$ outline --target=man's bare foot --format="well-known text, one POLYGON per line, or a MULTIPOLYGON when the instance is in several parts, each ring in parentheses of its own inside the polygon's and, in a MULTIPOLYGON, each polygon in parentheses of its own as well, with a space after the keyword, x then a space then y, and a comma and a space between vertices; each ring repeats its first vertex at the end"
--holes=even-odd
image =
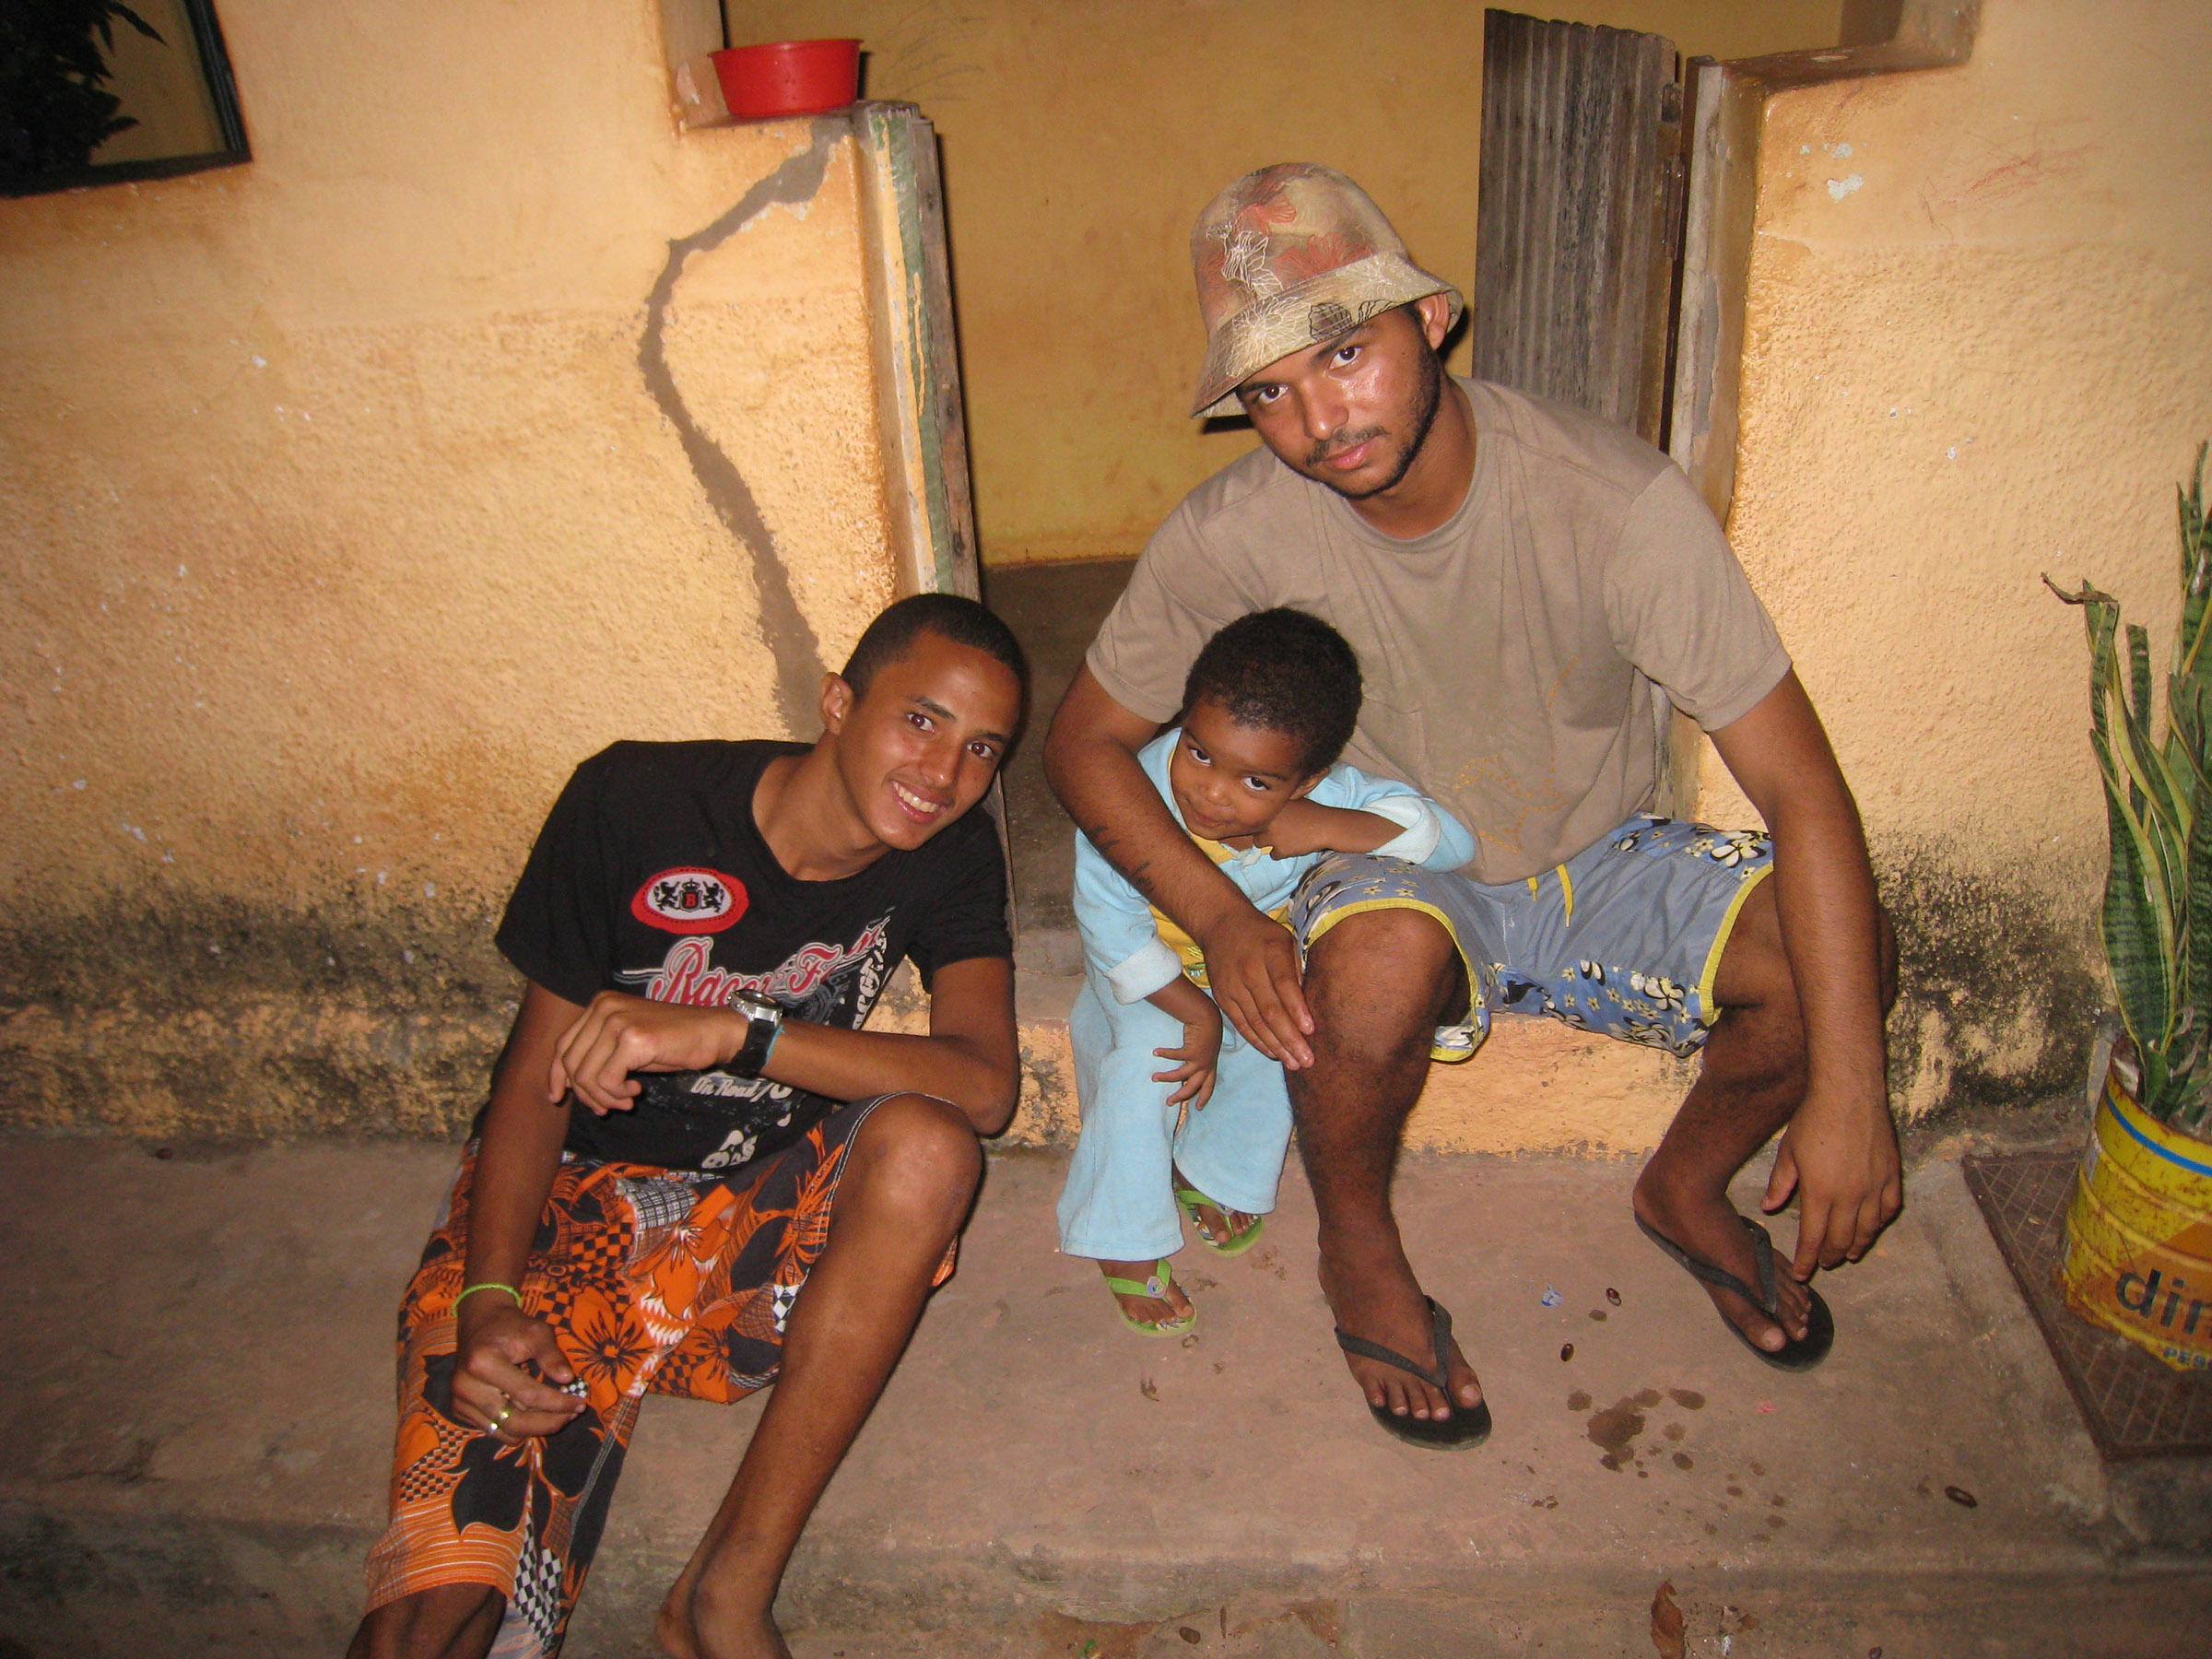
MULTIPOLYGON (((1640 1177, 1633 1193, 1634 1212, 1647 1225, 1694 1259, 1722 1268, 1753 1288, 1761 1282, 1758 1253, 1764 1248, 1723 1192, 1698 1191, 1689 1181, 1675 1179, 1655 1161, 1640 1177)), ((1705 1288, 1720 1312, 1762 1351, 1776 1352, 1807 1334, 1810 1305, 1810 1288, 1789 1275, 1787 1257, 1776 1264, 1780 1323, 1740 1296, 1711 1285, 1705 1288)))
MULTIPOLYGON (((1112 1292, 1128 1318, 1144 1324, 1169 1326, 1185 1325, 1194 1319, 1195 1310, 1171 1275, 1165 1277, 1160 1296, 1135 1295, 1116 1290, 1112 1292)), ((1142 1285, 1152 1283, 1160 1269, 1159 1259, 1135 1262, 1100 1261, 1100 1265, 1105 1277, 1142 1285)))
MULTIPOLYGON (((1434 1365, 1434 1328, 1429 1303, 1402 1259, 1393 1266, 1377 1261, 1359 1273, 1324 1255, 1319 1273, 1322 1288, 1341 1330, 1388 1348, 1427 1367, 1434 1365)), ((1450 1399, 1421 1379, 1394 1367, 1347 1352, 1347 1365, 1371 1406, 1425 1420, 1445 1420, 1457 1409, 1472 1410, 1484 1398, 1479 1382, 1455 1339, 1449 1343, 1450 1399)))

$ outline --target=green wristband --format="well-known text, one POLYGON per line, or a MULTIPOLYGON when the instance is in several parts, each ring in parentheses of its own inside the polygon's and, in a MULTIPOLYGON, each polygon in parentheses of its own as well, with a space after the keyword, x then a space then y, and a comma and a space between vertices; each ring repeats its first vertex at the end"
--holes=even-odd
POLYGON ((457 1316, 461 1302, 479 1290, 493 1289, 504 1291, 513 1299, 518 1309, 523 1306, 523 1297, 515 1288, 502 1283, 485 1281, 466 1286, 453 1300, 452 1309, 457 1316))

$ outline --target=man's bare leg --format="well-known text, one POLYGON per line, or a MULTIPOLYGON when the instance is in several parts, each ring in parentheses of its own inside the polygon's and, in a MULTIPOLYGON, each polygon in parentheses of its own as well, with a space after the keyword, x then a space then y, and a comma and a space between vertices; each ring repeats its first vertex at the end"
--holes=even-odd
MULTIPOLYGON (((1287 1074, 1300 1152, 1319 1212, 1320 1282, 1339 1326, 1426 1365, 1434 1362, 1430 1314, 1404 1251, 1389 1197, 1401 1129, 1424 1084, 1436 1019, 1457 983, 1457 952, 1443 926, 1423 912, 1394 908, 1347 917, 1324 935, 1310 951, 1303 990, 1315 1019, 1314 1065, 1287 1074)), ((1481 1402, 1481 1386, 1454 1342, 1451 1358, 1452 1401, 1416 1376, 1348 1353, 1345 1360, 1371 1405, 1419 1418, 1442 1418, 1481 1402)))
POLYGON ((364 1618, 347 1651, 347 1659, 484 1659, 497 1635, 506 1606, 504 1596, 489 1586, 457 1583, 418 1593, 376 1607, 364 1618))
POLYGON ((829 1239, 788 1318, 779 1380, 721 1508, 659 1611, 655 1633, 665 1650, 683 1659, 753 1659, 788 1653, 770 1612, 788 1559, 823 1489, 870 1412, 914 1328, 938 1264, 967 1214, 981 1173, 981 1153, 972 1128, 954 1108, 927 1097, 903 1094, 877 1106, 851 1143, 833 1206, 829 1239))
MULTIPOLYGON (((1782 940, 1771 883, 1764 881, 1744 906, 1715 975, 1715 999, 1723 1010, 1704 1046, 1700 1075, 1634 1189, 1636 1215, 1694 1258, 1722 1267, 1750 1286, 1759 1284, 1758 1245, 1727 1197, 1727 1185, 1742 1166, 1791 1121, 1807 1088, 1806 1043, 1795 988, 1782 940)), ((1781 1324, 1739 1296, 1707 1286, 1720 1311, 1759 1347, 1772 1352, 1806 1335, 1810 1289, 1784 1272, 1778 1277, 1781 1324)), ((1879 915, 1883 1007, 1887 1009, 1895 997, 1895 947, 1888 917, 1879 915)))

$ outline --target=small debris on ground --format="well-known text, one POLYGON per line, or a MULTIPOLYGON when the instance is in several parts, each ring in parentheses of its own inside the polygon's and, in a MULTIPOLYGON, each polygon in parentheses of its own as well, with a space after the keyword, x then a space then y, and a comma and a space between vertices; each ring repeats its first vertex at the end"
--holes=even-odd
POLYGON ((1148 1400, 1157 1403, 1159 1397, 1156 1384, 1150 1377, 1145 1377, 1140 1382, 1140 1394, 1148 1400))
POLYGON ((1657 1588, 1651 1606, 1650 1629, 1652 1641, 1661 1659, 1686 1659, 1685 1619, 1673 1599, 1674 1587, 1670 1581, 1663 1581, 1657 1588))
POLYGON ((1561 1346, 1559 1353, 1559 1358, 1562 1362, 1571 1361, 1574 1352, 1574 1343, 1569 1342, 1561 1346))
POLYGON ((1971 1509, 1978 1507, 1978 1500, 1972 1492, 1955 1485, 1948 1485, 1944 1489, 1945 1496, 1952 1501, 1965 1508, 1971 1509))
POLYGON ((1620 1306, 1622 1302, 1621 1295, 1616 1288, 1607 1287, 1605 1292, 1607 1301, 1614 1306, 1620 1306))
POLYGON ((1201 1642, 1202 1639, 1200 1632, 1193 1627, 1183 1626, 1179 1628, 1179 1635, 1187 1643, 1195 1645, 1201 1642))
POLYGON ((1556 1288, 1547 1285, 1540 1299, 1541 1305, 1547 1308, 1559 1307, 1563 1301, 1563 1297, 1556 1288))

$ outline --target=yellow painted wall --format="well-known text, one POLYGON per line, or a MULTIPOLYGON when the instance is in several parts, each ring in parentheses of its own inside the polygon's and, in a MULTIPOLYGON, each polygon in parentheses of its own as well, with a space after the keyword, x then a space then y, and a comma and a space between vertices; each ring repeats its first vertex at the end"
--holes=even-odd
MULTIPOLYGON (((2212 429, 2212 148, 2200 71, 2212 53, 2212 8, 2144 1, 1985 0, 1971 61, 1958 68, 1806 88, 1776 98, 1767 111, 1733 539, 1791 647, 1855 788, 1905 949, 1905 1005, 1893 1029, 1905 1110, 2073 1087, 2099 991, 2090 977, 2106 833, 2089 747, 2082 618, 2043 590, 2041 571, 2071 587, 2087 575, 2150 627, 2162 663, 2178 599, 2172 489, 2212 429)), ((1734 816, 1731 789, 1712 788, 1707 815, 1734 816)))
POLYGON ((318 1121, 444 1128, 475 1105, 514 988, 488 935, 534 830, 571 765, 615 738, 781 734, 778 680, 810 685, 892 592, 852 146, 837 141, 809 197, 767 209, 685 267, 663 331, 675 394, 757 499, 806 626, 762 628, 759 561, 732 534, 639 367, 651 293, 670 253, 815 140, 808 122, 678 135, 653 0, 366 0, 342 6, 226 0, 221 10, 255 159, 249 167, 0 204, 0 1121, 255 1131, 318 1121))
MULTIPOLYGON (((1319 159, 1350 173, 1376 196, 1420 260, 1465 288, 1475 265, 1483 6, 1462 0, 1381 0, 1355 7, 1310 0, 727 0, 733 42, 851 33, 864 37, 870 96, 918 101, 941 133, 980 541, 985 562, 1133 555, 1182 494, 1253 442, 1246 429, 1205 432, 1186 415, 1203 345, 1188 263, 1188 232, 1202 206, 1225 183, 1257 166, 1286 159, 1319 159)), ((1843 27, 1841 0, 1583 0, 1527 8, 1541 15, 1665 33, 1686 53, 1732 57, 1836 42, 1843 27)))

